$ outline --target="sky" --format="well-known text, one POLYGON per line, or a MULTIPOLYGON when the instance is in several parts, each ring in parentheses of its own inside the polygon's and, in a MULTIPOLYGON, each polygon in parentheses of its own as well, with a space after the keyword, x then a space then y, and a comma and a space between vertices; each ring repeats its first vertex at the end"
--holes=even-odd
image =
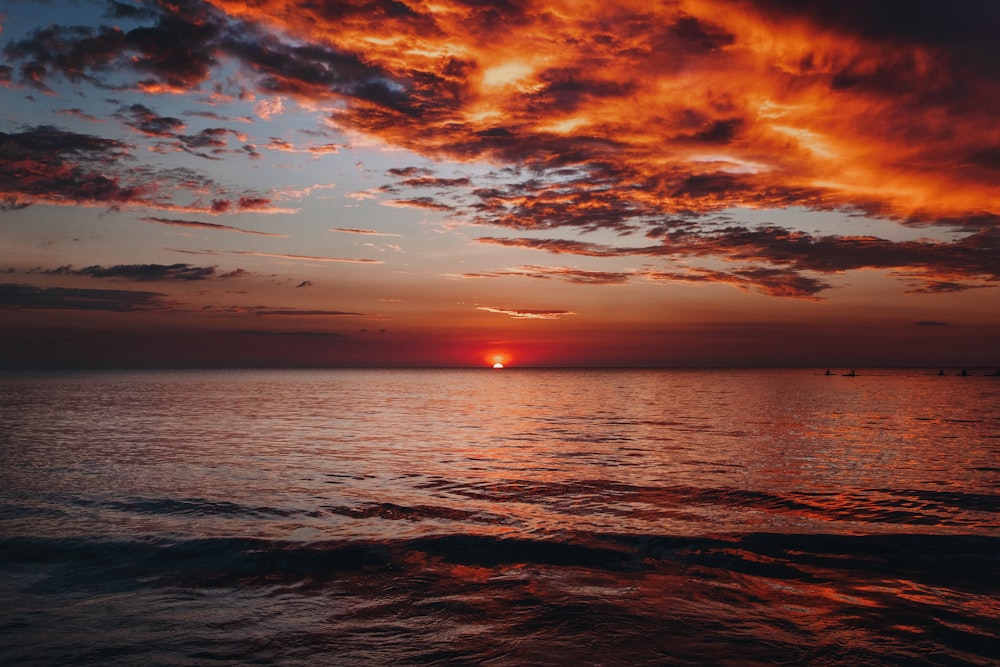
POLYGON ((997 366, 1000 348, 1000 4, 991 0, 669 0, 665 1, 367 0, 321 2, 198 0, 8 2, 0 16, 0 367, 353 367, 620 366, 997 366))

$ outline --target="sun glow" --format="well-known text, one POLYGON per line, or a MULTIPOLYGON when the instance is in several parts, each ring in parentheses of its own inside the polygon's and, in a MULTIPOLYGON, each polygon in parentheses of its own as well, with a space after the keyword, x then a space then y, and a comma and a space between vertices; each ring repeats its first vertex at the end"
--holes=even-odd
POLYGON ((496 369, 500 369, 504 368, 505 357, 500 354, 496 354, 491 357, 492 364, 492 368, 496 369))
POLYGON ((531 65, 518 61, 511 61, 487 69, 483 74, 483 86, 491 88, 515 85, 520 83, 525 79, 534 71, 531 65))

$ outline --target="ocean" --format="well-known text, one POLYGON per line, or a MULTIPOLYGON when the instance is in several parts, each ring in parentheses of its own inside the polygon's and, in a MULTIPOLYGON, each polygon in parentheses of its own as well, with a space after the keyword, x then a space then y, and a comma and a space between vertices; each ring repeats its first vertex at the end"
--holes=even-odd
POLYGON ((862 370, 854 378, 812 370, 278 370, 11 372, 0 375, 0 664, 7 665, 996 665, 1000 652, 1000 378, 919 370, 862 370))

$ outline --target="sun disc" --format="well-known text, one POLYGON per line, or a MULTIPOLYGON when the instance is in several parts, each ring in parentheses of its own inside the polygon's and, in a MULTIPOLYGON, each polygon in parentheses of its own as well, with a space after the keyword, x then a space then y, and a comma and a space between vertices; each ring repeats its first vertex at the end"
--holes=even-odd
POLYGON ((501 362, 497 362, 493 364, 492 368, 496 369, 500 369, 504 368, 503 364, 501 362))

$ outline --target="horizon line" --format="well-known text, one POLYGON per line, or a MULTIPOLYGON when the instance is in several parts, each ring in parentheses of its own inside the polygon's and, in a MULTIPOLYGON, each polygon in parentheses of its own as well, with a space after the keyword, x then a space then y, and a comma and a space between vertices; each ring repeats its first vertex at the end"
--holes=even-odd
POLYGON ((31 371, 90 371, 223 370, 484 370, 488 371, 545 370, 811 370, 828 371, 919 370, 948 371, 998 369, 1000 365, 969 364, 913 365, 908 364, 892 365, 853 366, 841 365, 763 365, 759 364, 737 365, 582 365, 505 365, 501 370, 488 365, 335 365, 253 364, 215 365, 191 364, 161 365, 127 364, 64 364, 60 365, 0 365, 0 372, 31 371))

